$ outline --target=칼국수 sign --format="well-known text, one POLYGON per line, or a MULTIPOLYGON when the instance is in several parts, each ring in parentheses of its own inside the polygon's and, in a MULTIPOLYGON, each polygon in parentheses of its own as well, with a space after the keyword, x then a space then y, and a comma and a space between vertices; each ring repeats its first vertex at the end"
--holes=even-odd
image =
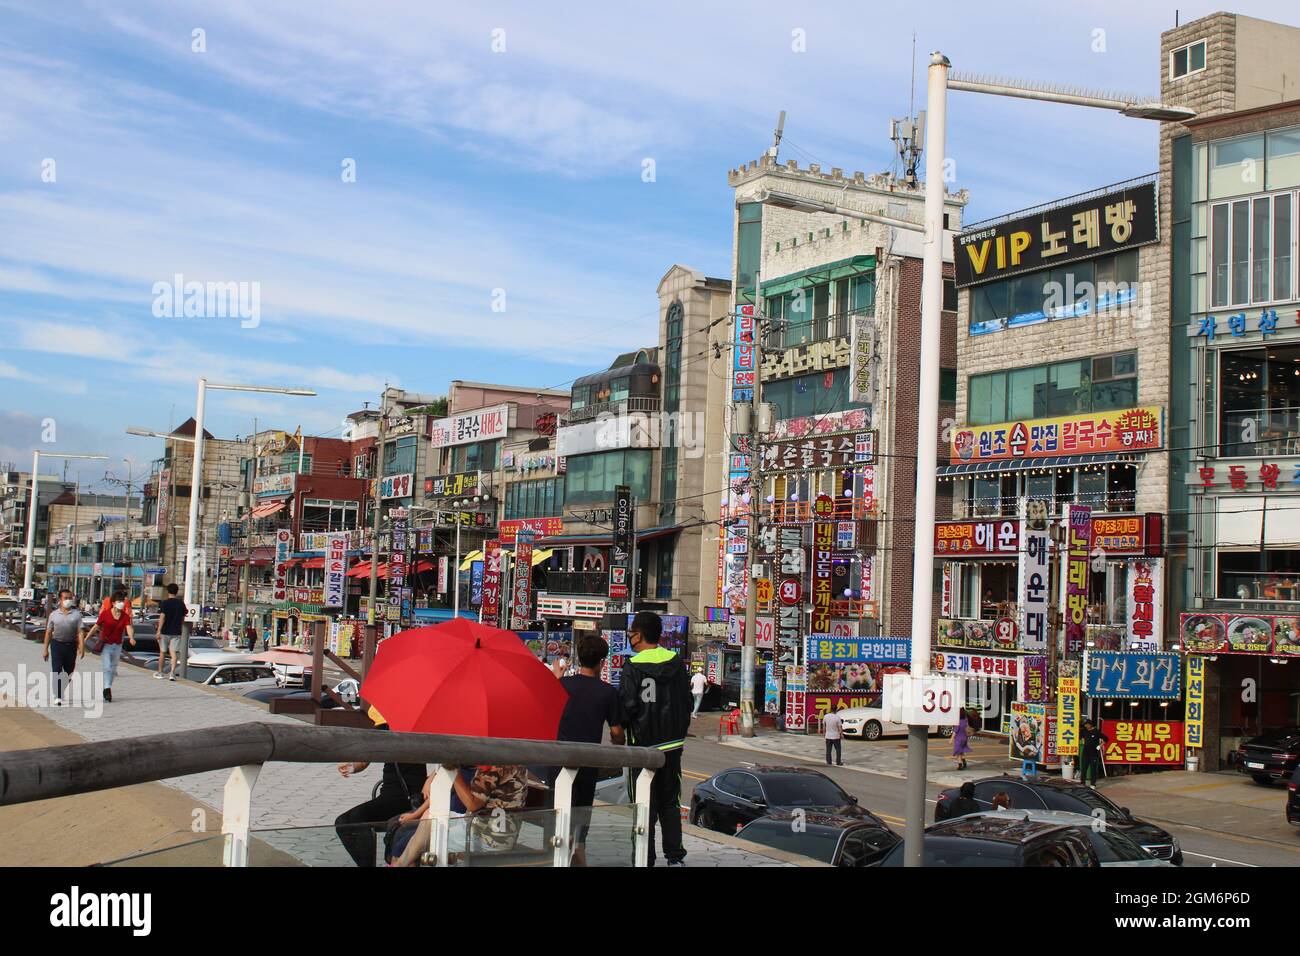
POLYGON ((1162 448, 1163 409, 1157 405, 1106 412, 1093 412, 1069 416, 963 427, 953 433, 950 461, 955 464, 988 461, 1034 459, 1081 454, 1143 452, 1162 448))

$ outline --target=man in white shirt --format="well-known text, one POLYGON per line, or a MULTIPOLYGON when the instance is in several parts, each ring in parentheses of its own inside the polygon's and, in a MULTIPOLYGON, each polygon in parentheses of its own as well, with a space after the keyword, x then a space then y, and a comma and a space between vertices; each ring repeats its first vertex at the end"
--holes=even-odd
POLYGON ((843 766, 842 755, 842 720, 837 712, 831 711, 823 718, 823 731, 826 748, 826 762, 828 766, 832 764, 831 757, 833 748, 836 756, 836 765, 843 766))
POLYGON ((692 713, 692 717, 697 715, 701 706, 707 684, 707 680, 704 674, 697 670, 692 676, 690 680, 691 693, 694 699, 694 707, 692 713))

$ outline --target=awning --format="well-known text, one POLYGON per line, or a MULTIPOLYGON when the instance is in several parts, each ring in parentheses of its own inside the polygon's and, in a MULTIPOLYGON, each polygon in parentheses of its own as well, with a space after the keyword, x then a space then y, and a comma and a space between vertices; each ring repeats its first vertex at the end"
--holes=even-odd
POLYGON ((463 557, 459 570, 463 571, 471 569, 473 562, 477 561, 484 560, 484 553, 482 549, 478 549, 471 552, 463 557))
POLYGON ((762 283, 761 289, 764 297, 778 295, 802 287, 852 276, 875 269, 877 259, 871 255, 860 255, 807 269, 762 283))
MULTIPOLYGON (((549 549, 577 546, 612 546, 612 535, 586 535, 576 534, 555 536, 541 539, 539 543, 549 549)), ((636 533, 636 540, 638 544, 670 535, 681 530, 681 525, 655 527, 636 533)))
POLYGON ((299 563, 302 568, 307 569, 323 569, 325 565, 325 557, 311 557, 313 558, 302 559, 299 563))
POLYGON ((1066 469, 1106 463, 1136 463, 1141 460, 1137 455, 1126 453, 1099 453, 1078 455, 996 460, 944 465, 938 466, 937 473, 939 477, 946 477, 1012 473, 1029 470, 1066 469))
POLYGON ((255 519, 261 519, 269 516, 283 509, 288 499, 281 499, 279 500, 258 505, 253 508, 251 512, 251 518, 255 519))
MULTIPOLYGON (((370 577, 371 561, 362 561, 347 572, 347 577, 351 578, 370 577)), ((381 573, 384 565, 380 565, 381 573)))
POLYGON ((274 559, 275 549, 272 547, 257 547, 252 550, 251 555, 240 555, 232 558, 230 563, 234 566, 240 566, 246 563, 250 563, 254 565, 266 565, 271 563, 274 559))

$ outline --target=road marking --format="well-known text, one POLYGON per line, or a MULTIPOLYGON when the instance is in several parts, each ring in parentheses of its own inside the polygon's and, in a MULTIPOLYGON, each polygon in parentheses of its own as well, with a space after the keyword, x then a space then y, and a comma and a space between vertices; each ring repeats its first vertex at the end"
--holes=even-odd
POLYGON ((1187 850, 1183 850, 1184 855, 1198 857, 1245 867, 1258 868, 1259 865, 1247 863, 1242 861, 1237 861, 1194 852, 1187 850))
POLYGON ((694 771, 683 769, 682 772, 682 776, 685 777, 698 780, 705 780, 709 779, 709 775, 699 773, 694 771))

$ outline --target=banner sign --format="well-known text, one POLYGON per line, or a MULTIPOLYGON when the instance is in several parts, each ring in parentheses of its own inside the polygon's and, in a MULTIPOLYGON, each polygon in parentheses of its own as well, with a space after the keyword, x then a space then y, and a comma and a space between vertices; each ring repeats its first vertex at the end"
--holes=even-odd
POLYGON ((1104 757, 1106 764, 1141 765, 1184 765, 1184 725, 1183 721, 1125 720, 1101 720, 1101 731, 1109 740, 1104 745, 1104 757))
POLYGON ((874 317, 867 315, 856 315, 851 320, 850 349, 851 355, 850 364, 849 403, 872 404, 875 400, 875 377, 876 327, 874 317))
MULTIPOLYGON (((779 703, 780 687, 776 665, 769 660, 765 665, 764 713, 775 714, 779 712, 779 703)), ((720 684, 720 681, 712 680, 716 684, 720 684)))
POLYGON ((933 671, 949 676, 976 678, 980 677, 999 680, 1019 681, 1020 659, 1016 657, 1009 657, 986 655, 969 655, 938 651, 933 654, 932 665, 933 671))
POLYGON ((1095 412, 1041 419, 962 427, 954 431, 950 454, 950 463, 1027 460, 1078 454, 1145 452, 1162 447, 1162 406, 1149 406, 1109 412, 1095 412))
POLYGON ((1018 683, 1019 697, 1022 701, 1030 703, 1045 703, 1048 698, 1047 688, 1048 674, 1048 664, 1047 657, 1042 655, 1030 655, 1023 659, 1020 679, 1018 683))
POLYGON ((1047 763, 1049 759, 1046 746, 1047 727, 1046 708, 1043 704, 1029 703, 1018 701, 1010 705, 1011 718, 1009 740, 1009 758, 1017 762, 1030 761, 1037 763, 1047 763))
POLYGON ((446 555, 438 556, 437 585, 437 590, 439 594, 444 594, 449 593, 449 559, 446 555))
POLYGON ((1050 536, 1045 502, 1034 500, 1021 503, 1024 545, 1019 558, 1019 602, 1021 607, 1020 646, 1027 651, 1045 651, 1048 643, 1048 616, 1050 601, 1050 536))
POLYGON ((1199 613, 1182 613, 1180 617, 1180 642, 1185 653, 1192 654, 1245 654, 1274 656, 1278 657, 1300 655, 1300 616, 1211 614, 1199 613))
POLYGON ((507 403, 491 407, 468 412, 434 421, 431 425, 430 442, 432 449, 504 438, 508 429, 510 407, 507 403))
POLYGON ((391 514, 392 519, 390 552, 388 567, 387 598, 388 609, 387 614, 389 620, 404 621, 409 615, 409 599, 404 601, 404 595, 408 565, 408 555, 411 542, 409 520, 405 509, 395 509, 391 514))
POLYGON ((547 538, 563 534, 563 517, 547 517, 543 518, 515 519, 504 520, 500 523, 499 530, 500 541, 507 544, 515 543, 517 534, 522 530, 527 530, 535 533, 538 538, 547 538))
POLYGON ((952 564, 945 562, 942 566, 942 577, 940 607, 940 618, 950 617, 953 613, 954 585, 952 564))
POLYGON ((1187 677, 1185 707, 1185 745, 1189 748, 1200 748, 1203 744, 1204 705, 1205 701, 1204 672, 1204 657, 1190 655, 1186 657, 1187 677))
POLYGON ((867 707, 879 707, 883 691, 850 693, 844 692, 821 692, 809 690, 802 695, 805 709, 805 721, 817 718, 818 726, 827 714, 852 708, 867 707))
POLYGON ((170 469, 162 469, 158 474, 157 495, 157 512, 156 529, 161 532, 166 528, 169 516, 170 500, 170 469))
POLYGON ((531 575, 534 532, 528 530, 524 530, 517 533, 515 555, 515 575, 513 591, 513 615, 515 620, 514 629, 521 629, 527 626, 531 603, 531 575))
POLYGON ((830 614, 832 583, 832 569, 831 554, 835 537, 835 527, 833 522, 825 521, 816 521, 813 526, 812 610, 810 632, 815 635, 828 634, 830 629, 830 614))
POLYGON ((867 662, 906 662, 910 660, 911 639, 882 637, 870 638, 836 638, 810 638, 807 643, 809 664, 820 661, 867 662))
POLYGON ((998 627, 998 622, 986 620, 966 620, 943 618, 936 623, 936 644, 943 647, 960 647, 975 650, 991 649, 1010 652, 1017 649, 1016 636, 1013 630, 998 627))
POLYGON ((346 554, 348 537, 347 533, 330 533, 328 537, 324 565, 324 585, 323 603, 325 607, 342 608, 345 602, 345 588, 347 568, 347 559, 346 554))
POLYGON ((484 568, 485 562, 481 560, 471 562, 471 572, 470 581, 471 585, 470 602, 471 606, 481 606, 483 594, 484 574, 484 568))
POLYGON ((1078 752, 1078 744, 1081 717, 1080 698, 1080 681, 1078 676, 1068 677, 1061 675, 1058 679, 1056 735, 1058 753, 1063 756, 1076 756, 1078 752))
POLYGON ((635 519, 632 499, 629 486, 619 485, 615 490, 612 542, 609 560, 608 596, 611 602, 627 603, 630 599, 630 587, 633 570, 634 527, 635 519))
POLYGON ((843 411, 779 420, 774 425, 770 440, 778 441, 808 436, 832 434, 843 432, 863 432, 871 427, 870 417, 866 409, 852 409, 843 411))
POLYGON ((1071 504, 1067 509, 1066 536, 1066 549, 1063 557, 1064 583, 1061 600, 1062 618, 1065 624, 1065 646, 1067 654, 1077 655, 1083 652, 1086 642, 1088 594, 1089 596, 1091 511, 1089 507, 1071 504))
POLYGON ((844 468, 874 460, 874 432, 812 437, 787 441, 767 442, 762 445, 762 461, 764 472, 776 472, 844 468))
POLYGON ((1163 564, 1160 560, 1143 558, 1129 561, 1127 577, 1128 596, 1127 607, 1128 629, 1128 648, 1158 651, 1162 643, 1163 601, 1163 564))
POLYGON ((732 388, 732 403, 747 403, 753 401, 757 369, 756 364, 755 334, 756 324, 753 305, 742 305, 735 316, 734 326, 732 388))
POLYGON ((254 495, 260 497, 278 496, 292 494, 295 486, 296 473, 292 472, 258 476, 253 485, 254 495))
POLYGON ((1108 254, 1155 242, 1159 239, 1156 184, 1150 181, 990 226, 967 230, 955 236, 954 251, 956 283, 958 288, 1108 254))
POLYGON ((291 529, 283 528, 276 531, 275 555, 273 568, 274 580, 273 598, 275 602, 283 602, 287 600, 287 564, 291 552, 292 534, 291 529))
POLYGON ((380 499, 406 498, 412 496, 413 477, 411 473, 400 474, 384 476, 380 481, 380 499))
POLYGON ((779 574, 776 598, 775 623, 775 637, 777 662, 781 664, 792 664, 799 663, 796 658, 797 648, 801 642, 803 607, 803 584, 806 558, 801 527, 782 526, 777 529, 777 542, 779 565, 779 574))
MULTIPOLYGON (((908 672, 909 666, 900 662, 883 663, 853 662, 844 663, 813 662, 806 666, 808 692, 858 692, 876 695, 882 692, 885 684, 884 675, 908 672)), ((871 706, 879 704, 878 698, 871 706)))
POLYGON ((424 481, 424 497, 429 498, 448 498, 474 496, 481 494, 481 473, 478 471, 426 477, 424 481))
POLYGON ((940 521, 935 524, 935 551, 937 555, 973 556, 1016 554, 1019 548, 1019 523, 1014 519, 981 521, 940 521))
POLYGON ((762 355, 761 376, 763 382, 794 377, 819 372, 830 372, 850 365, 850 341, 848 337, 841 337, 780 350, 767 351, 762 355))
POLYGON ((1089 695, 1130 699, 1178 699, 1181 695, 1181 662, 1178 654, 1173 652, 1121 652, 1089 650, 1085 655, 1084 691, 1089 695))

